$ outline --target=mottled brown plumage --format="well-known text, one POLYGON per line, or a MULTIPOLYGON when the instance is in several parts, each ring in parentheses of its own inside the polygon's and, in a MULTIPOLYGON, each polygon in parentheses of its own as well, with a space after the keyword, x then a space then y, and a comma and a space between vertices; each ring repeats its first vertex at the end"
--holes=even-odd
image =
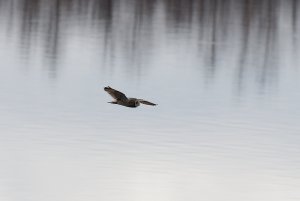
POLYGON ((104 90, 111 95, 114 99, 115 100, 108 103, 123 105, 121 106, 132 107, 137 107, 141 104, 140 103, 147 105, 149 105, 153 106, 158 105, 150 102, 142 99, 132 98, 127 98, 125 94, 112 88, 108 86, 109 87, 104 87, 104 90))

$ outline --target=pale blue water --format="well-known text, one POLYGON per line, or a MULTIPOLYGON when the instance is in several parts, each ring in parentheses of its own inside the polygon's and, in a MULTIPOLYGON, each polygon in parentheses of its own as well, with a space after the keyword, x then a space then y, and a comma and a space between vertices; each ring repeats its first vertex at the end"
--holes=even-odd
POLYGON ((300 80, 299 3, 295 1, 268 0, 264 1, 208 1, 176 1, 92 0, 46 1, 40 0, 2 1, 0 6, 0 200, 11 201, 68 201, 118 200, 131 201, 223 200, 240 201, 295 201, 300 199, 300 80), (132 97, 142 98, 157 103, 156 107, 142 105, 134 109, 107 104, 112 98, 102 90, 107 85, 120 90, 132 97))

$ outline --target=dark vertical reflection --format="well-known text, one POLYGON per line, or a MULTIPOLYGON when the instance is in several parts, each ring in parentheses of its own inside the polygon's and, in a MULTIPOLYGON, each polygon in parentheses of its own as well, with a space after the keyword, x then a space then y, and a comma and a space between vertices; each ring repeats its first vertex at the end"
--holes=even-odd
POLYGON ((299 19, 298 9, 300 5, 299 1, 297 0, 292 0, 291 7, 292 5, 292 18, 293 34, 292 38, 293 40, 293 50, 296 54, 297 56, 299 52, 299 47, 297 45, 299 40, 298 39, 298 34, 299 36, 298 32, 299 24, 298 18, 299 19))
POLYGON ((212 29, 211 36, 212 34, 211 41, 211 45, 209 53, 210 56, 209 63, 207 66, 210 68, 209 71, 212 75, 214 75, 216 62, 216 45, 218 41, 217 40, 217 31, 218 33, 217 25, 218 15, 219 5, 219 1, 217 0, 212 0, 212 6, 215 8, 210 8, 210 10, 212 13, 212 18, 211 16, 212 22, 212 29))
POLYGON ((278 15, 279 1, 264 1, 262 4, 260 1, 250 0, 244 0, 242 6, 242 10, 241 14, 242 16, 241 29, 242 33, 241 48, 239 59, 237 74, 238 91, 241 92, 243 88, 243 83, 245 75, 255 67, 256 79, 260 90, 264 90, 267 85, 272 83, 276 78, 276 74, 278 66, 278 61, 276 60, 278 56, 278 15), (254 54, 255 58, 252 58, 254 54))
MULTIPOLYGON (((37 20, 39 16, 40 8, 40 1, 38 0, 25 0, 20 2, 20 9, 22 14, 20 15, 21 19, 21 29, 20 36, 22 47, 22 53, 25 58, 29 57, 30 52, 31 54, 31 47, 33 42, 34 44, 35 35, 37 31, 38 26, 38 22, 37 20)), ((13 13, 17 14, 16 12, 13 13)))
MULTIPOLYGON (((91 1, 86 1, 82 0, 77 4, 78 10, 73 14, 76 15, 76 12, 83 12, 82 7, 85 6, 87 7, 84 10, 87 16, 90 14, 90 18, 89 23, 92 29, 96 29, 95 30, 97 36, 101 34, 103 35, 103 43, 97 42, 103 50, 103 55, 99 55, 102 59, 101 63, 99 64, 105 71, 109 70, 109 71, 113 72, 114 66, 112 62, 112 57, 113 59, 115 54, 113 44, 113 35, 112 37, 114 7, 117 7, 117 2, 109 0, 91 1), (87 2, 89 5, 85 5, 87 2), (106 69, 107 66, 110 69, 106 69)), ((84 24, 88 23, 82 20, 78 19, 84 24)), ((73 16, 69 16, 69 18, 73 18, 73 16)))
POLYGON ((240 94, 243 90, 244 86, 243 79, 245 75, 246 71, 247 58, 248 52, 248 47, 250 40, 250 29, 252 21, 251 20, 251 16, 253 15, 255 4, 254 6, 253 1, 249 0, 245 0, 244 4, 242 8, 243 9, 242 14, 242 21, 241 25, 242 35, 242 41, 244 41, 241 45, 241 49, 239 57, 239 61, 238 65, 239 67, 237 70, 237 83, 238 91, 240 94))
POLYGON ((298 24, 297 26, 298 13, 299 1, 297 0, 292 0, 291 7, 292 5, 292 21, 293 31, 295 32, 297 29, 298 24))
MULTIPOLYGON (((255 0, 165 0, 160 1, 154 0, 55 0, 51 1, 41 0, 28 0, 10 1, 0 0, 0 16, 5 20, 8 38, 11 38, 11 30, 19 30, 18 39, 21 45, 20 50, 25 59, 30 60, 34 48, 42 49, 44 60, 48 62, 49 71, 54 78, 58 72, 60 67, 59 62, 64 56, 66 44, 72 34, 71 30, 80 30, 81 37, 97 37, 94 41, 98 46, 101 62, 101 68, 113 72, 116 62, 122 63, 123 68, 130 74, 139 77, 142 71, 148 70, 146 64, 151 61, 160 45, 185 41, 189 44, 197 44, 198 48, 195 52, 196 67, 203 68, 206 73, 206 77, 211 78, 219 71, 221 59, 227 52, 232 52, 231 56, 236 62, 237 67, 235 73, 239 92, 243 89, 246 75, 255 74, 255 80, 261 89, 272 83, 276 82, 276 75, 279 67, 277 59, 280 53, 279 36, 280 25, 286 28, 282 23, 279 15, 290 16, 291 34, 284 36, 287 41, 289 37, 296 40, 298 36, 299 13, 299 4, 298 0, 267 0, 263 1, 255 0), (163 17, 159 20, 167 26, 161 30, 155 28, 158 7, 162 7, 163 17), (172 39, 170 35, 175 36, 176 40, 172 39), (165 37, 167 42, 160 39, 165 37)), ((297 47, 298 41, 292 42, 297 47)))
POLYGON ((265 23, 266 30, 262 31, 261 31, 263 39, 265 40, 265 44, 263 45, 265 49, 263 54, 264 56, 264 60, 261 65, 261 72, 258 71, 258 78, 260 83, 262 87, 259 89, 263 89, 269 83, 273 81, 272 79, 276 78, 276 74, 278 61, 276 61, 278 54, 278 46, 277 41, 278 43, 277 36, 278 35, 277 22, 278 22, 277 17, 278 1, 268 1, 265 9, 267 10, 266 18, 265 23))
MULTIPOLYGON (((15 2, 13 1, 9 1, 9 7, 8 5, 9 10, 8 13, 9 11, 8 19, 7 23, 9 24, 13 24, 14 16, 15 18, 14 14, 15 14, 14 10, 15 6, 15 2)), ((7 29, 7 33, 9 36, 12 32, 12 28, 14 27, 10 26, 7 29)), ((3 3, 2 2, 1 0, 0 2, 0 10, 1 8, 3 3)))
POLYGON ((182 26, 190 26, 192 22, 192 18, 194 10, 194 6, 195 6, 197 1, 189 0, 166 0, 168 1, 164 1, 168 20, 168 25, 170 25, 174 28, 179 28, 182 26))
POLYGON ((61 12, 60 14, 61 5, 60 0, 53 0, 49 6, 53 7, 52 8, 50 13, 49 14, 49 22, 47 22, 48 26, 46 29, 45 51, 45 55, 47 55, 47 58, 50 58, 49 72, 51 77, 56 77, 57 67, 56 61, 57 62, 58 61, 60 53, 60 40, 61 36, 60 31, 60 24, 61 12))
POLYGON ((147 55, 149 55, 149 49, 151 49, 151 43, 147 42, 151 40, 151 34, 152 29, 151 24, 153 12, 153 4, 155 1, 140 0, 142 1, 136 1, 133 5, 133 23, 131 33, 130 42, 124 51, 125 52, 129 53, 127 56, 129 62, 131 62, 127 64, 133 66, 137 68, 130 72, 135 72, 139 75, 141 71, 142 61, 147 60, 147 55))

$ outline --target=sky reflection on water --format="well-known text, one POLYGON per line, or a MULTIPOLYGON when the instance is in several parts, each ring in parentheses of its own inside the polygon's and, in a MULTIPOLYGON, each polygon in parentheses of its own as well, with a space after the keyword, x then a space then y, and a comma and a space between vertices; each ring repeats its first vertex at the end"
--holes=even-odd
POLYGON ((52 1, 40 0, 5 1, 0 0, 0 92, 0 200, 7 200, 146 200, 249 200, 280 201, 299 200, 300 179, 300 132, 299 119, 300 115, 299 32, 299 2, 295 0, 240 1, 236 0, 165 0, 161 1, 131 0, 118 1, 106 0, 56 0, 52 1), (159 103, 157 107, 140 107, 134 110, 107 104, 112 99, 102 90, 107 84, 135 97, 140 97, 159 103))

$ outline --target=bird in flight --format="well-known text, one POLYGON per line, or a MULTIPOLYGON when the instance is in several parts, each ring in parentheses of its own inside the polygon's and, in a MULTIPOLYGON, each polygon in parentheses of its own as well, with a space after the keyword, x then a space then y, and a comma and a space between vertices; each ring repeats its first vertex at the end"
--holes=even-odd
POLYGON ((152 103, 148 101, 142 99, 132 98, 127 98, 125 94, 112 88, 108 86, 103 88, 105 89, 104 90, 111 95, 114 99, 113 101, 107 103, 116 104, 118 104, 123 106, 130 107, 134 108, 139 106, 141 103, 147 105, 156 106, 157 104, 152 103))

